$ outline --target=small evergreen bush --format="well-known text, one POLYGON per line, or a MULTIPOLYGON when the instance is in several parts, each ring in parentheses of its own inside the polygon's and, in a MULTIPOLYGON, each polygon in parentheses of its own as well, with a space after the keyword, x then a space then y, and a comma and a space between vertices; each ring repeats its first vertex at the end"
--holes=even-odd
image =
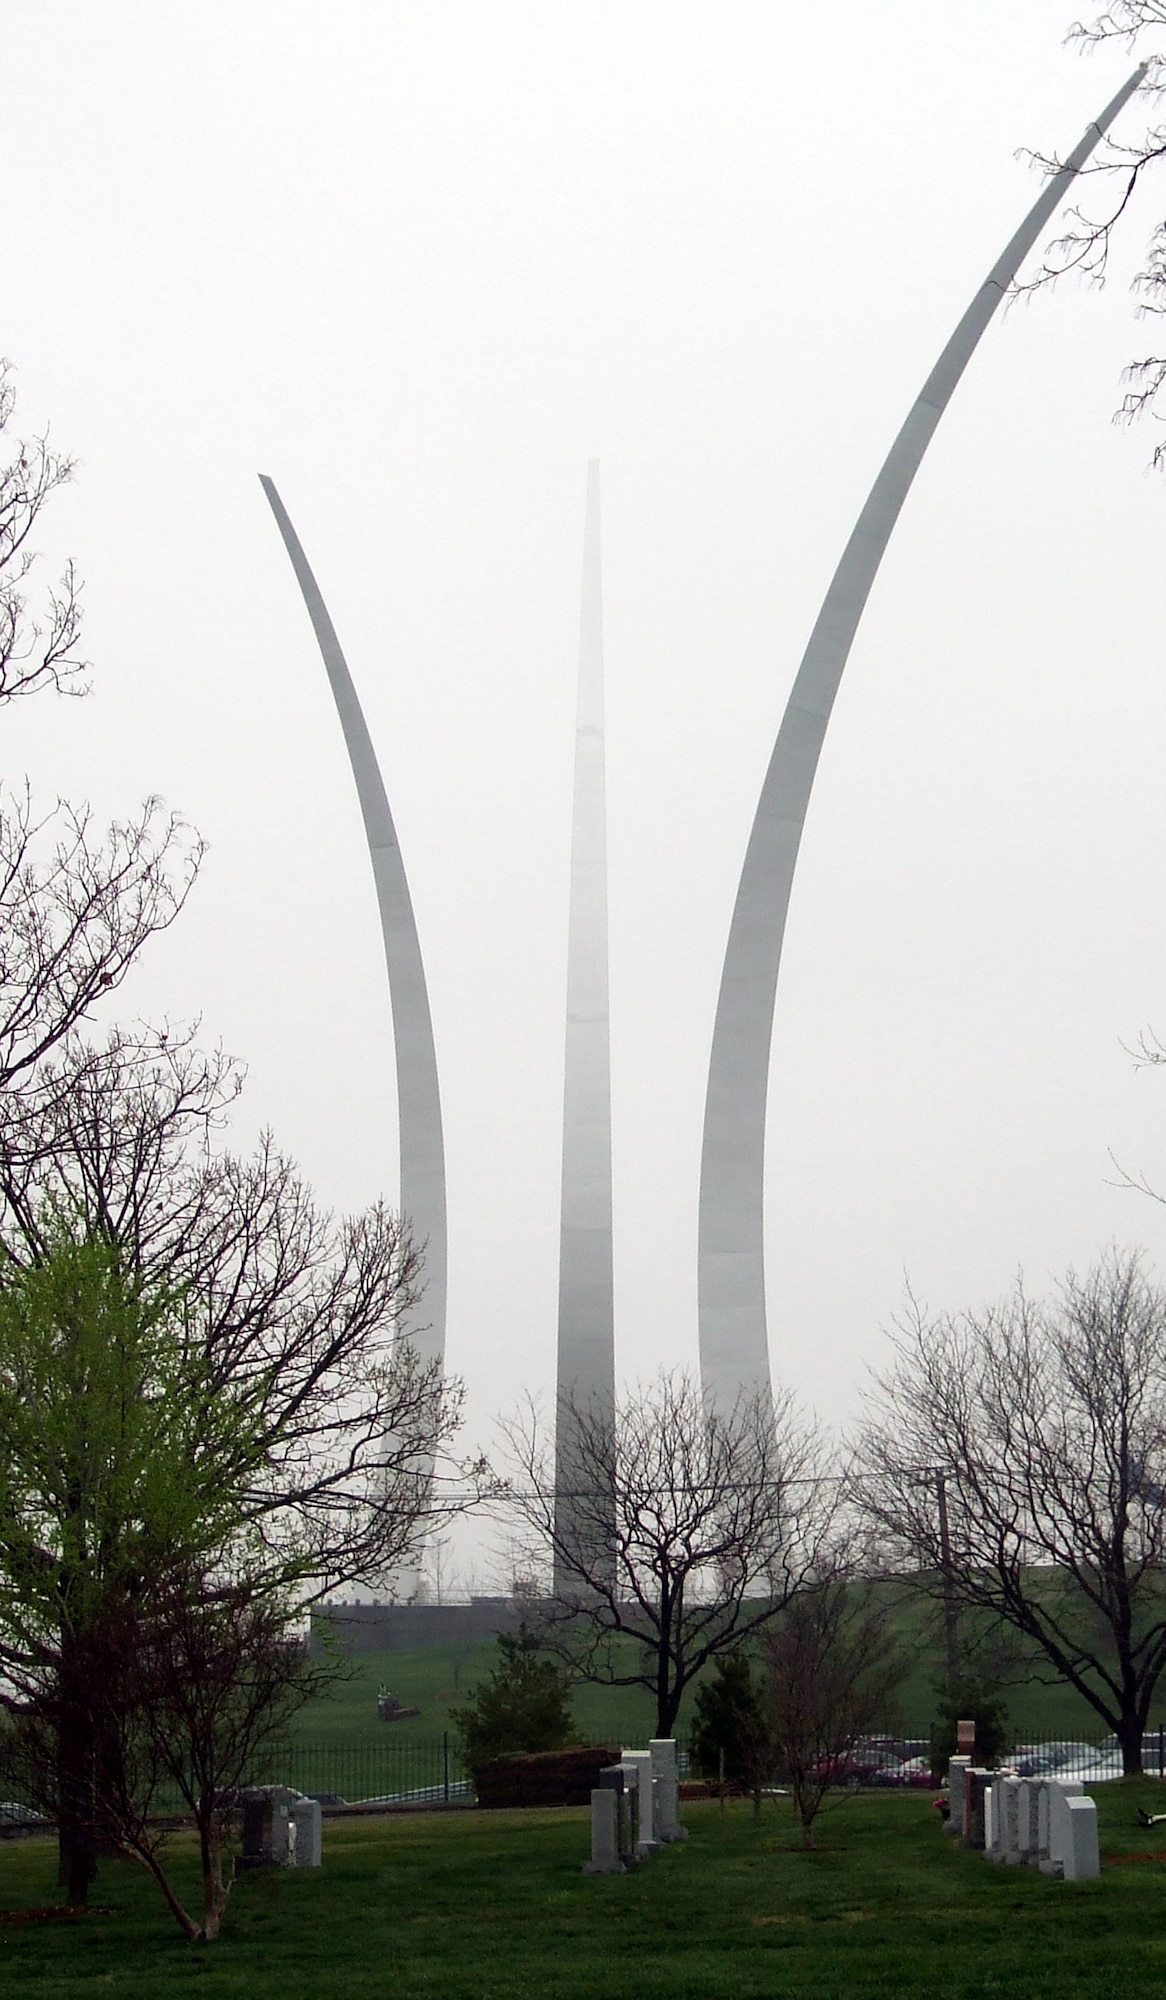
POLYGON ((772 1740, 763 1681, 744 1652, 718 1657, 713 1673, 697 1690, 691 1753, 704 1778, 713 1779, 719 1775, 721 1753, 723 1749, 725 1780, 756 1795, 768 1779, 772 1762, 772 1740))
POLYGON ((544 1654, 538 1634, 523 1623, 515 1632, 498 1634, 499 1661, 484 1683, 477 1685, 465 1707, 450 1711, 450 1719, 463 1738, 467 1764, 472 1768, 509 1753, 554 1751, 579 1741, 570 1707, 568 1677, 558 1663, 544 1654))
POLYGON ((992 1682, 966 1676, 941 1688, 931 1735, 931 1768, 934 1775, 941 1776, 946 1772, 949 1759, 957 1753, 957 1722, 962 1719, 975 1721, 974 1762, 980 1767, 995 1767, 1011 1745, 1011 1733, 1004 1696, 999 1686, 992 1682))

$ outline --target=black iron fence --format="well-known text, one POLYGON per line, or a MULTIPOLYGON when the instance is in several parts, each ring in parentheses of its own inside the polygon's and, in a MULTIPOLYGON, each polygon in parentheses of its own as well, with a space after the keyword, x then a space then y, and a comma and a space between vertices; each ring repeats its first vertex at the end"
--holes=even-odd
POLYGON ((377 1799, 399 1803, 445 1803, 470 1794, 470 1778, 459 1737, 447 1732, 439 1737, 391 1737, 387 1740, 338 1742, 326 1740, 294 1739, 267 1754, 265 1782, 284 1783, 306 1793, 327 1793, 350 1804, 377 1799))
MULTIPOLYGON (((261 1752, 247 1776, 250 1784, 280 1783, 336 1804, 379 1803, 400 1808, 453 1806, 473 1802, 472 1780, 460 1739, 451 1733, 428 1737, 387 1736, 373 1740, 288 1739, 261 1752)), ((1102 1739, 1043 1739, 1018 1743, 1001 1764, 1021 1775, 1078 1778, 1087 1785, 1121 1777, 1122 1755, 1115 1736, 1102 1739)), ((931 1782, 927 1738, 867 1738, 836 1764, 837 1782, 859 1786, 928 1786, 931 1782)), ((11 1761, 0 1769, 0 1831, 29 1819, 35 1796, 11 1761)), ((1148 1775, 1166 1778, 1166 1723, 1145 1733, 1142 1744, 1142 1766, 1148 1775)), ((157 1812, 181 1812, 182 1800, 168 1787, 151 1801, 157 1812)), ((681 1776, 699 1776, 686 1742, 679 1743, 681 1776)), ((630 1747, 646 1747, 641 1735, 621 1739, 630 1747)))

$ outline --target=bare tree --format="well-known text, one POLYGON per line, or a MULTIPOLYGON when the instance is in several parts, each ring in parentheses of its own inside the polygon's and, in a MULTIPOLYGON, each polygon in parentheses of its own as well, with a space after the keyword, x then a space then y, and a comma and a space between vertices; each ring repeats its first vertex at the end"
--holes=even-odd
MULTIPOLYGON (((170 925, 185 901, 201 860, 202 845, 177 818, 150 799, 136 816, 97 835, 89 811, 60 805, 44 816, 34 813, 27 791, 0 790, 0 1091, 33 1086, 38 1067, 122 980, 148 938, 170 925)), ((9 363, 0 360, 0 705, 43 688, 81 694, 85 664, 79 655, 80 613, 77 584, 71 564, 58 584, 30 599, 37 559, 33 540, 44 509, 55 491, 72 476, 72 461, 52 450, 46 437, 23 441, 9 436, 15 401, 9 363)))
MULTIPOLYGON (((208 1940, 218 1936, 231 1888, 226 1866, 237 1827, 237 1790, 253 1780, 264 1753, 278 1744, 297 1709, 336 1680, 336 1665, 314 1661, 292 1629, 294 1608, 252 1588, 244 1575, 228 1580, 182 1564, 166 1573, 139 1577, 134 1591, 107 1592, 99 1614, 85 1628, 75 1664, 83 1669, 92 1693, 93 1754, 87 1767, 89 1839, 115 1848, 147 1869, 186 1937, 208 1940), (167 1851, 176 1829, 175 1806, 192 1817, 199 1845, 203 1909, 197 1917, 187 1910, 168 1871, 167 1851), (99 1699, 99 1690, 112 1680, 117 1684, 117 1702, 99 1699)), ((55 1816, 62 1811, 60 1744, 72 1721, 69 1698, 59 1678, 51 1678, 10 1720, 0 1742, 0 1766, 17 1777, 28 1794, 55 1816)))
POLYGON ((238 1071, 220 1052, 201 1052, 190 1035, 130 1037, 116 1031, 98 1051, 73 1038, 46 1068, 44 1091, 0 1098, 0 1253, 13 1268, 35 1267, 62 1212, 75 1231, 111 1240, 129 1267, 182 1292, 186 1339, 211 1388, 245 1399, 249 1421, 264 1438, 261 1466, 247 1477, 244 1503, 277 1565, 277 1549, 316 1590, 375 1578, 412 1560, 425 1534, 462 1505, 450 1496, 447 1464, 431 1477, 429 1459, 445 1453, 460 1420, 461 1386, 420 1361, 398 1330, 423 1297, 422 1258, 405 1221, 381 1205, 339 1222, 320 1209, 292 1164, 265 1138, 249 1159, 213 1152, 211 1139, 238 1087, 238 1071))
MULTIPOLYGON (((1082 182, 1096 196, 1069 210, 1068 227, 1046 249, 1040 271, 1017 288, 1024 291, 1049 285, 1072 273, 1098 285, 1105 281, 1115 235, 1124 222, 1144 181, 1166 155, 1166 126, 1153 117, 1140 138, 1130 143, 1106 136, 1081 174, 1082 182)), ((1140 56, 1144 68, 1139 94, 1156 108, 1166 87, 1166 0, 1115 0, 1115 4, 1090 20, 1073 23, 1067 40, 1086 50, 1111 44, 1121 45, 1140 56)), ((1166 355, 1150 352, 1132 361, 1125 371, 1126 390, 1116 418, 1127 423, 1143 415, 1161 416, 1166 377, 1166 355)), ((1139 316, 1154 318, 1166 312, 1166 219, 1152 226, 1142 265, 1131 282, 1139 316)), ((1061 171, 1064 163, 1058 155, 1038 152, 1029 155, 1049 176, 1061 171)), ((1153 454, 1156 466, 1166 465, 1166 446, 1159 445, 1153 454)))
POLYGON ((61 806, 43 820, 34 817, 27 793, 0 795, 0 1090, 45 1088, 37 1069, 123 980, 148 939, 168 927, 181 910, 198 871, 203 847, 178 818, 149 800, 134 821, 113 825, 103 839, 94 836, 90 812, 61 806))
POLYGON ((237 1821, 237 1791, 254 1777, 257 1759, 278 1740, 297 1710, 336 1678, 335 1667, 314 1662, 290 1629, 292 1610, 243 1578, 224 1583, 207 1576, 174 1577, 160 1601, 135 1609, 133 1647, 117 1649, 129 1671, 116 1742, 100 1793, 99 1828, 119 1849, 140 1862, 153 1877, 181 1928, 191 1939, 210 1940, 218 1936, 231 1888, 225 1867, 237 1821), (165 1868, 166 1829, 151 1808, 174 1791, 194 1820, 200 1851, 202 1910, 198 1918, 185 1909, 165 1868))
POLYGON ((30 610, 27 594, 37 559, 32 540, 40 515, 54 491, 72 477, 73 462, 50 448, 48 438, 14 439, 9 434, 16 401, 10 362, 0 360, 0 703, 47 686, 78 693, 85 665, 78 653, 80 622, 77 580, 70 564, 58 584, 47 588, 40 611, 30 610))
POLYGON ((543 1606, 540 1625, 546 1639, 579 1677, 619 1686, 644 1686, 654 1696, 658 1734, 671 1735, 684 1692, 704 1665, 759 1630, 816 1574, 826 1554, 837 1495, 819 1436, 796 1417, 790 1398, 744 1397, 728 1412, 707 1407, 697 1386, 684 1375, 663 1375, 649 1390, 623 1399, 613 1412, 565 1397, 558 1416, 572 1442, 566 1469, 560 1452, 559 1475, 571 1477, 570 1505, 556 1510, 554 1449, 533 1411, 503 1427, 512 1463, 508 1502, 531 1541, 535 1573, 554 1567, 553 1595, 543 1606))
POLYGON ((842 1568, 794 1598, 764 1638, 773 1757, 778 1774, 790 1784, 806 1847, 814 1845, 814 1823, 830 1792, 844 1785, 860 1738, 889 1725, 906 1664, 895 1644, 886 1612, 870 1595, 868 1586, 842 1568))
POLYGON ((923 1584, 941 1595, 946 1583, 941 1531, 931 1493, 918 1477, 920 1465, 946 1467, 948 1589, 1019 1634, 1033 1657, 1035 1677, 1069 1682, 1119 1738, 1126 1774, 1140 1771, 1142 1735, 1166 1656, 1166 1598, 1161 1587, 1166 1538, 1166 1299, 1144 1278, 1137 1257, 1113 1254, 1083 1280, 1070 1276, 1053 1306, 1035 1305, 1020 1288, 1000 1305, 982 1312, 932 1319, 914 1306, 896 1342, 896 1364, 878 1383, 873 1414, 857 1444, 856 1494, 895 1559, 919 1570, 923 1584))

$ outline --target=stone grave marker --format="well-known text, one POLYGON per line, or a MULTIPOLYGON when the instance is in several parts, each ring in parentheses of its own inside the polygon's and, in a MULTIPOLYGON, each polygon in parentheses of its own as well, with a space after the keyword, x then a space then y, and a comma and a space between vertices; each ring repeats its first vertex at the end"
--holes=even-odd
POLYGON ((591 1791, 591 1856, 582 1871, 585 1875, 604 1874, 617 1874, 625 1872, 625 1862, 621 1857, 620 1820, 621 1790, 605 1784, 591 1791))
POLYGON ((1018 1780, 1017 1837, 1017 1858, 1022 1862, 1031 1862, 1038 1858, 1038 1812, 1040 1781, 1030 1778, 1018 1780))
POLYGON ((1065 1880, 1078 1880, 1096 1878, 1100 1873, 1096 1804, 1093 1799, 1082 1796, 1065 1797, 1061 1809, 1062 1837, 1062 1873, 1065 1880))
POLYGON ((289 1865, 299 1868, 318 1867, 322 1865, 322 1808, 319 1800, 301 1796, 290 1807, 289 1865))
POLYGON ((667 1843, 687 1839, 687 1834, 679 1820, 679 1781, 677 1747, 675 1739, 650 1739, 649 1748, 655 1785, 655 1834, 660 1841, 667 1843))
POLYGON ((1083 1788, 1081 1781, 1048 1779, 1042 1787, 1040 1838, 1042 1857, 1039 1864, 1043 1873, 1058 1875, 1063 1871, 1064 1847, 1068 1829, 1063 1823, 1065 1802, 1069 1799, 1082 1796, 1083 1788))
POLYGON ((635 1846, 636 1858, 643 1858, 658 1851, 661 1843, 655 1831, 654 1786, 651 1751, 625 1751, 621 1755, 621 1765, 633 1774, 638 1804, 638 1830, 635 1846))
POLYGON ((241 1794, 243 1814, 243 1850, 236 1867, 289 1866, 293 1842, 291 1808, 302 1795, 284 1786, 247 1787, 241 1794))
POLYGON ((949 1760, 948 1776, 949 1794, 949 1815, 944 1829, 950 1835, 962 1837, 964 1821, 964 1806, 967 1771, 970 1765, 970 1756, 958 1755, 949 1760))

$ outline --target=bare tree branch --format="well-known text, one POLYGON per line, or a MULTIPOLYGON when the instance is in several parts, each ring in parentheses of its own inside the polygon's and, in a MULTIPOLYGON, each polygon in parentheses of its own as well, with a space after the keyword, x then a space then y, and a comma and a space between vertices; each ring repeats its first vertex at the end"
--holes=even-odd
MULTIPOLYGON (((1166 125, 1151 123, 1138 143, 1121 143, 1107 136, 1078 178, 1099 191, 1097 206, 1076 206, 1068 211, 1068 228, 1048 245, 1036 276, 1014 285, 1017 294, 1052 286, 1071 273, 1098 285, 1105 282, 1114 239, 1150 172, 1166 157, 1166 125)), ((1120 0, 1092 20, 1073 23, 1066 40, 1085 50, 1116 43, 1137 51, 1145 70, 1137 94, 1153 103, 1166 92, 1166 49, 1151 44, 1166 33, 1166 11, 1161 0, 1120 0)), ((1148 353, 1130 362, 1122 375, 1128 388, 1115 414, 1115 421, 1127 424, 1144 415, 1162 421, 1160 399, 1166 384, 1166 357, 1148 353)), ((1158 222, 1151 230, 1144 263, 1131 282, 1139 316, 1166 313, 1166 222, 1158 222)), ((1026 156, 1049 177, 1061 172, 1065 164, 1060 155, 1029 151, 1026 156)), ((1160 470, 1166 463, 1166 444, 1154 449, 1153 462, 1160 470)))
POLYGON ((148 938, 168 928, 184 905, 202 859, 203 843, 155 800, 148 801, 135 821, 113 824, 103 841, 93 838, 90 812, 61 805, 46 820, 34 820, 27 792, 0 798, 0 1092, 22 1083, 120 985, 148 938))
POLYGON ((709 1410, 697 1386, 683 1375, 663 1375, 648 1391, 623 1399, 613 1414, 567 1396, 560 1402, 559 1425, 571 1445, 557 1460, 533 1407, 503 1427, 512 1473, 505 1500, 534 1543, 530 1560, 540 1570, 552 1565, 556 1581, 542 1611, 546 1641, 585 1679, 649 1688, 656 1701, 658 1732, 670 1735, 684 1692, 703 1665, 760 1630, 821 1567, 827 1556, 836 1507, 836 1489, 818 1433, 797 1418, 790 1398, 744 1397, 728 1412, 709 1410), (556 1508, 555 1477, 570 1479, 569 1506, 556 1508))
POLYGON ((1020 1288, 1000 1306, 952 1319, 911 1315, 900 1330, 895 1367, 879 1382, 876 1414, 863 1433, 856 1459, 857 1497, 891 1548, 914 1565, 938 1594, 946 1574, 964 1604, 981 1608, 1020 1634, 1055 1677, 1069 1682, 1119 1736, 1127 1771, 1140 1769, 1141 1737, 1166 1656, 1166 1601, 1161 1588, 1166 1522, 1166 1302, 1141 1273, 1137 1258, 1115 1254, 1081 1281, 1070 1276, 1055 1307, 1037 1307, 1020 1288), (950 1543, 945 1553, 931 1487, 919 1479, 920 1466, 944 1466, 950 1543))
POLYGON ((7 435, 15 407, 15 393, 9 362, 0 359, 0 703, 45 687, 72 694, 83 693, 86 664, 78 652, 80 632, 79 587, 72 564, 67 564, 59 584, 46 590, 39 613, 31 612, 26 591, 38 558, 30 542, 40 516, 53 491, 71 479, 74 462, 51 449, 47 435, 29 440, 10 439, 7 435))

